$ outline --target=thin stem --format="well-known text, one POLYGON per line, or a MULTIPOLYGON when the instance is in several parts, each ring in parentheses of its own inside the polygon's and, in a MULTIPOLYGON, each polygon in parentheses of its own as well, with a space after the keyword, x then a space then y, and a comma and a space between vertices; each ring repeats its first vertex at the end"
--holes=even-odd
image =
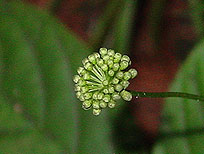
POLYGON ((128 91, 134 96, 136 96, 136 98, 158 98, 173 97, 179 97, 184 98, 191 99, 199 101, 204 101, 204 97, 202 96, 192 94, 179 92, 144 92, 128 91))

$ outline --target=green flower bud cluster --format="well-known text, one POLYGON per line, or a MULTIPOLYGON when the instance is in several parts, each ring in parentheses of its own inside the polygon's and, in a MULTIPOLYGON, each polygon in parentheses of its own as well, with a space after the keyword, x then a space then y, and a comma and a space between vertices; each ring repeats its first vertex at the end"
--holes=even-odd
POLYGON ((128 80, 132 79, 137 76, 137 71, 134 69, 130 69, 127 71, 124 70, 131 64, 130 58, 126 55, 122 55, 119 53, 115 53, 115 51, 110 49, 108 50, 105 48, 100 48, 99 53, 94 53, 90 55, 82 61, 83 67, 79 67, 77 71, 79 74, 74 76, 73 80, 75 84, 76 97, 82 102, 82 109, 86 110, 93 108, 93 115, 99 115, 102 110, 108 107, 110 108, 114 108, 116 104, 116 100, 121 98, 129 102, 132 98, 132 94, 125 90, 130 84, 128 80))

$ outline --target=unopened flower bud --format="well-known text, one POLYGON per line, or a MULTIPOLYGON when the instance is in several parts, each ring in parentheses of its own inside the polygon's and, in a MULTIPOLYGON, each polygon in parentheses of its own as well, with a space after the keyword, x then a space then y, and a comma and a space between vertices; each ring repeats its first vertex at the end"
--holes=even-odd
POLYGON ((104 63, 103 59, 97 59, 97 65, 101 67, 104 63))
POLYGON ((109 70, 108 73, 108 75, 112 77, 113 75, 114 77, 114 71, 113 70, 109 70))
POLYGON ((92 64, 88 62, 88 63, 85 64, 84 68, 89 71, 91 71, 93 69, 93 65, 92 64))
POLYGON ((114 64, 114 63, 110 58, 108 61, 107 59, 107 65, 110 67, 108 68, 112 68, 114 64))
POLYGON ((105 64, 104 63, 101 67, 103 71, 107 71, 108 70, 108 66, 105 64))
POLYGON ((113 78, 112 83, 114 84, 118 84, 119 83, 119 79, 117 78, 113 78))
POLYGON ((98 92, 97 92, 93 93, 92 99, 93 98, 95 100, 99 99, 98 98, 98 92))
POLYGON ((92 105, 94 109, 99 109, 100 108, 99 103, 99 101, 94 101, 92 105))
POLYGON ((110 99, 110 95, 105 95, 103 99, 104 102, 109 102, 110 99))
POLYGON ((110 108, 114 108, 116 104, 116 102, 112 100, 109 102, 108 103, 108 107, 110 108))
POLYGON ((116 76, 118 79, 122 79, 124 74, 122 71, 119 71, 116 75, 116 76))
POLYGON ((128 86, 129 86, 130 82, 125 80, 120 82, 122 83, 121 84, 125 90, 128 86))
POLYGON ((111 49, 108 50, 108 54, 110 57, 114 57, 115 53, 115 51, 111 49))
POLYGON ((115 84, 115 90, 119 92, 123 89, 123 86, 121 84, 117 84, 116 86, 115 84))
POLYGON ((82 108, 85 110, 89 110, 90 109, 92 104, 91 101, 87 100, 82 103, 82 108))
POLYGON ((103 99, 104 95, 104 93, 100 93, 99 92, 98 97, 99 100, 103 99))
POLYGON ((131 101, 132 97, 132 94, 130 92, 123 90, 120 94, 123 99, 127 101, 131 101))
POLYGON ((105 108, 107 107, 107 103, 103 101, 100 101, 99 106, 100 104, 100 107, 104 109, 105 108))
POLYGON ((113 66, 112 70, 113 68, 113 71, 118 71, 120 66, 119 63, 114 63, 113 66))
POLYGON ((132 77, 131 76, 132 79, 136 77, 137 75, 137 71, 135 69, 131 69, 127 72, 130 72, 132 77))
POLYGON ((80 76, 78 75, 74 75, 73 80, 75 83, 78 83, 80 79, 80 76))
POLYGON ((82 60, 82 64, 84 65, 88 62, 89 62, 88 58, 86 58, 82 60))
POLYGON ((100 114, 101 110, 102 109, 93 109, 93 115, 98 116, 100 114))
POLYGON ((125 55, 123 55, 121 59, 121 61, 125 61, 129 62, 130 60, 129 56, 125 55))
POLYGON ((87 100, 91 98, 92 98, 92 93, 85 93, 84 96, 85 99, 87 100))
POLYGON ((127 72, 124 73, 124 78, 123 76, 124 80, 128 81, 127 80, 131 79, 131 73, 127 72))
POLYGON ((117 63, 121 60, 122 55, 120 53, 116 53, 114 56, 114 62, 117 63))
POLYGON ((128 66, 129 65, 127 61, 121 61, 120 64, 120 70, 125 70, 128 66))
POLYGON ((96 64, 96 59, 94 55, 95 54, 92 54, 88 56, 88 60, 93 64, 96 64))
POLYGON ((122 97, 116 92, 115 91, 112 95, 112 99, 114 100, 118 100, 122 97))
POLYGON ((107 49, 105 48, 100 48, 99 53, 100 53, 102 57, 107 54, 107 49))
POLYGON ((108 89, 109 93, 113 93, 115 91, 113 86, 110 86, 108 89))

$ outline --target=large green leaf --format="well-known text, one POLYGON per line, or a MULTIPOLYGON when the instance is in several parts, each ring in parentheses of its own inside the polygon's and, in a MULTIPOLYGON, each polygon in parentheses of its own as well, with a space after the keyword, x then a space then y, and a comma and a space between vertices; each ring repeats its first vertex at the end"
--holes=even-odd
MULTIPOLYGON (((154 151, 155 154, 171 153, 178 154, 199 154, 203 153, 204 149, 204 134, 203 130, 204 126, 204 102, 200 102, 192 100, 172 98, 173 99, 168 99, 164 107, 163 114, 163 122, 161 128, 161 134, 163 134, 158 142, 155 146, 154 151)), ((204 51, 203 53, 204 45, 204 41, 202 41, 192 52, 190 56, 189 56, 179 72, 173 85, 171 91, 185 92, 192 93, 200 95, 204 95, 204 51)))
POLYGON ((132 36, 133 28, 134 18, 135 20, 134 16, 136 16, 137 9, 137 5, 138 1, 136 0, 126 0, 124 1, 123 2, 123 6, 121 6, 121 10, 118 14, 116 22, 114 23, 113 34, 113 43, 114 49, 118 52, 123 53, 127 53, 129 49, 130 45, 130 41, 132 36))
MULTIPOLYGON (((52 150, 54 154, 62 151, 66 153, 98 153, 113 153, 113 149, 111 145, 110 136, 111 132, 106 113, 99 117, 94 117, 91 112, 86 112, 82 110, 80 102, 74 96, 72 80, 72 72, 76 72, 77 67, 81 66, 81 60, 92 52, 69 31, 68 31, 55 19, 44 12, 19 2, 10 2, 2 1, 0 5, 0 24, 0 54, 2 67, 0 67, 1 71, 1 93, 6 100, 0 103, 15 105, 19 105, 22 112, 21 118, 26 122, 22 124, 22 127, 29 125, 30 131, 23 136, 19 136, 18 140, 13 136, 5 136, 1 143, 5 153, 12 153, 12 150, 18 153, 34 153, 50 153, 52 150), (12 146, 15 142, 19 142, 18 146, 12 146), (25 148, 31 147, 30 152, 25 148), (31 145, 26 143, 31 141, 31 145)), ((21 119, 14 124, 14 128, 20 123, 21 119)), ((9 115, 3 118, 5 122, 9 117, 9 115)), ((15 117, 14 114, 11 118, 15 117)))

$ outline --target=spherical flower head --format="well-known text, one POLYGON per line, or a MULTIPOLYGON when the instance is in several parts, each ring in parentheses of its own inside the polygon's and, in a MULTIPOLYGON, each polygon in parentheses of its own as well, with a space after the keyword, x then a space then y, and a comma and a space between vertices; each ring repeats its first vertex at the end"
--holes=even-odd
POLYGON ((131 93, 125 90, 129 85, 129 80, 135 78, 138 72, 134 69, 127 70, 128 66, 131 65, 130 58, 126 55, 121 55, 120 53, 116 53, 113 49, 100 48, 98 53, 94 53, 90 55, 82 61, 83 66, 78 68, 77 73, 79 74, 74 76, 73 80, 75 84, 76 97, 82 102, 82 109, 87 110, 93 108, 93 114, 97 116, 100 114, 103 109, 108 108, 113 108, 117 105, 116 101, 121 98, 127 101, 131 101, 132 97, 131 93))

